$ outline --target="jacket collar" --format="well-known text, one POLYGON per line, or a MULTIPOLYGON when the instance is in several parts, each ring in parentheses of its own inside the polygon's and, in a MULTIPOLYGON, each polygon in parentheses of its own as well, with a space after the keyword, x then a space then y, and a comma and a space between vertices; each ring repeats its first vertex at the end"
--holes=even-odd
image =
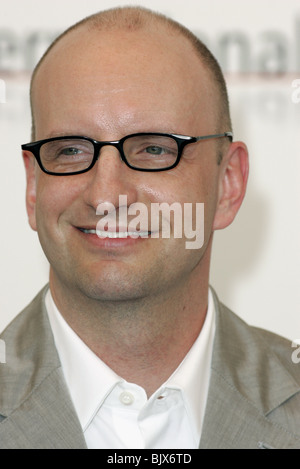
MULTIPOLYGON (((284 402, 299 393, 300 389, 299 385, 287 368, 283 366, 275 350, 273 351, 268 343, 272 334, 255 328, 251 328, 219 302, 213 291, 216 311, 216 331, 212 361, 210 384, 200 448, 267 448, 272 447, 287 448, 292 447, 299 448, 300 444, 299 436, 293 434, 274 420, 273 415, 284 402)), ((278 347, 284 339, 278 338, 278 347)), ((286 363, 292 363, 289 356, 286 363)))
POLYGON ((65 383, 55 346, 44 303, 44 297, 48 287, 47 285, 26 309, 14 321, 13 327, 9 326, 2 336, 6 343, 6 364, 0 366, 0 380, 2 389, 0 395, 0 413, 2 417, 0 421, 0 448, 23 449, 31 448, 38 449, 48 448, 59 449, 79 449, 86 448, 85 440, 65 383), (14 349, 9 348, 14 344, 14 349))

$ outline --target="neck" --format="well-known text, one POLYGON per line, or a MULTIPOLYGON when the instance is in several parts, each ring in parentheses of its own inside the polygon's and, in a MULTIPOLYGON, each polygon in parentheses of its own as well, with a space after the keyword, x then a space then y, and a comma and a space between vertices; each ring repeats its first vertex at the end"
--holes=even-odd
POLYGON ((142 386, 149 397, 175 371, 193 344, 200 332, 206 316, 208 295, 208 282, 191 282, 164 295, 130 301, 114 302, 90 300, 78 293, 67 294, 66 285, 62 286, 51 276, 50 281, 50 286, 53 298, 59 310, 70 326, 94 353, 121 377, 128 381, 142 386))

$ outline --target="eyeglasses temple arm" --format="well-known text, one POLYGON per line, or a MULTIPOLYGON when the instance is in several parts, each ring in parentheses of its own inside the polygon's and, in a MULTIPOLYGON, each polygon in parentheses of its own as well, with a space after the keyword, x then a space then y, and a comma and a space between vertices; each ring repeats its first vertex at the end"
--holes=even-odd
POLYGON ((206 140, 210 139, 219 138, 228 137, 232 142, 233 138, 233 133, 231 132, 224 132, 226 133, 219 134, 215 134, 207 136, 194 137, 196 138, 196 141, 206 140))

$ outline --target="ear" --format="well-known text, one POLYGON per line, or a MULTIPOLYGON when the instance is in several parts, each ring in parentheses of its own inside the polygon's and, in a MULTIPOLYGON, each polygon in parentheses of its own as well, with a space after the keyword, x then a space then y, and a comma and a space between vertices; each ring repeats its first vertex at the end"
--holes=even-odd
POLYGON ((37 230, 36 223, 35 209, 36 203, 36 186, 35 165, 36 167, 35 159, 31 152, 27 151, 23 151, 22 156, 23 154, 23 159, 25 167, 26 175, 26 205, 29 223, 32 229, 36 231, 37 230))
POLYGON ((240 207, 245 195, 249 170, 249 166, 248 151, 246 145, 242 142, 232 142, 227 152, 223 157, 221 164, 219 176, 219 187, 218 202, 213 224, 213 229, 215 230, 224 228, 231 224, 235 217, 240 207))

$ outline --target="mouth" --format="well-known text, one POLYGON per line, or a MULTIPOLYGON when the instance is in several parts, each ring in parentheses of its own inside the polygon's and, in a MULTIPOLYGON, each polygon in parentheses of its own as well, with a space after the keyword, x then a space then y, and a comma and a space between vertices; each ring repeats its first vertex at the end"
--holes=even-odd
POLYGON ((79 228, 80 231, 86 234, 89 234, 96 235, 100 238, 120 239, 129 238, 147 238, 152 235, 150 231, 134 231, 120 230, 114 231, 102 230, 83 228, 79 228))

